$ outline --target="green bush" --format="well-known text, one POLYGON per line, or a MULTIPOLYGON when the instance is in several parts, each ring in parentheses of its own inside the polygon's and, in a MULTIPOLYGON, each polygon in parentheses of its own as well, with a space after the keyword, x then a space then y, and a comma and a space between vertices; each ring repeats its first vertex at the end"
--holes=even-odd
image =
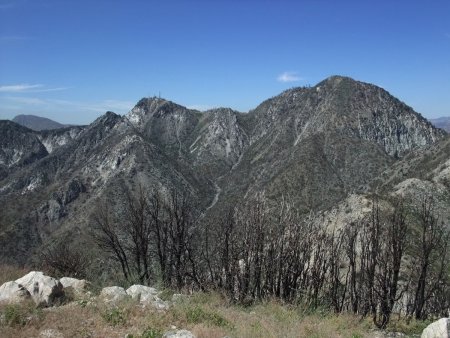
POLYGON ((141 338, 160 338, 164 335, 163 334, 160 330, 157 329, 149 328, 145 330, 140 337, 141 338))
POLYGON ((26 314, 20 306, 15 304, 13 305, 6 305, 3 311, 2 310, 2 315, 4 323, 8 326, 15 326, 17 325, 22 326, 26 324, 26 314))
POLYGON ((26 303, 24 304, 8 304, 1 308, 0 313, 0 323, 5 326, 23 326, 32 320, 36 319, 41 320, 43 315, 42 309, 36 307, 33 303, 26 303))
POLYGON ((186 310, 186 315, 187 321, 194 324, 201 323, 206 323, 220 327, 227 327, 231 326, 229 322, 223 317, 219 314, 214 312, 208 312, 200 307, 196 306, 196 307, 186 310))
POLYGON ((126 313, 122 310, 116 307, 115 308, 109 309, 104 312, 102 316, 107 323, 113 326, 123 325, 127 323, 127 318, 126 313))

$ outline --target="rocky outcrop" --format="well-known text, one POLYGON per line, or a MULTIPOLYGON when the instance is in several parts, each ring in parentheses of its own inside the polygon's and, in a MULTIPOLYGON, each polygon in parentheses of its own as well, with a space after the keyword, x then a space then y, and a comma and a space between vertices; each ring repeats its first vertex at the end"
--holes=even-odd
POLYGON ((31 299, 31 295, 27 289, 21 285, 13 281, 9 281, 0 286, 0 303, 20 303, 29 299, 31 299))
POLYGON ((125 300, 129 297, 127 293, 124 288, 116 286, 112 286, 110 287, 106 287, 102 289, 99 298, 105 302, 106 303, 117 303, 121 302, 125 300))
POLYGON ((133 285, 125 291, 132 299, 137 300, 140 304, 145 305, 150 305, 157 309, 164 310, 168 309, 169 305, 167 302, 165 302, 158 297, 158 291, 154 288, 146 286, 140 285, 133 285))
POLYGON ((39 140, 35 132, 10 121, 0 119, 0 181, 6 177, 10 173, 17 169, 31 164, 45 157, 48 153, 45 148, 39 140))
POLYGON ((68 277, 63 277, 59 280, 65 289, 71 287, 74 291, 76 295, 81 295, 85 293, 88 285, 87 281, 84 279, 79 279, 68 277))
POLYGON ((16 283, 21 285, 27 289, 34 301, 38 306, 51 306, 59 303, 63 300, 64 294, 63 285, 57 279, 44 275, 43 272, 36 271, 32 271, 23 277, 15 281, 16 283))
POLYGON ((450 319, 448 318, 442 318, 432 323, 428 326, 426 327, 422 333, 421 338, 449 338, 450 336, 450 319))
POLYGON ((153 297, 157 296, 158 292, 155 288, 141 285, 133 285, 126 290, 126 292, 132 299, 137 300, 141 302, 145 302, 153 299, 153 297))
POLYGON ((75 127, 70 127, 62 129, 55 130, 41 131, 37 135, 39 139, 46 149, 49 154, 53 152, 59 148, 66 145, 70 143, 79 137, 84 129, 84 127, 74 126, 75 127))

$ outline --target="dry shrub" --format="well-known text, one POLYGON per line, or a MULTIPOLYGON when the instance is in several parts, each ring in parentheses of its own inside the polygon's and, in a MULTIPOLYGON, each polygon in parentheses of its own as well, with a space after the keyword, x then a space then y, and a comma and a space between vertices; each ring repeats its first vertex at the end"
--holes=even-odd
POLYGON ((1 264, 0 267, 0 285, 1 285, 6 282, 15 280, 22 277, 27 274, 30 270, 26 268, 11 265, 1 264))

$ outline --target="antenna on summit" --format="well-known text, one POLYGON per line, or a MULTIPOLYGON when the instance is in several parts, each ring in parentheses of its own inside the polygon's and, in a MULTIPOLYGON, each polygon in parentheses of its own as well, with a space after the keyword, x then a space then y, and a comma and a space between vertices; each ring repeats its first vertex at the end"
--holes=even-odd
POLYGON ((161 99, 161 92, 159 90, 158 98, 161 99))

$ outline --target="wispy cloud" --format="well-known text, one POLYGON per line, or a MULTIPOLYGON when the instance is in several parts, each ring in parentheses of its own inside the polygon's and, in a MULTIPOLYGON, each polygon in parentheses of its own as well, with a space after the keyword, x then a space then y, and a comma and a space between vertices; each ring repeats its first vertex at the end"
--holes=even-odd
POLYGON ((18 84, 16 85, 4 85, 0 86, 0 92, 15 93, 19 92, 23 92, 28 91, 32 89, 35 89, 43 87, 43 85, 39 84, 32 85, 26 84, 18 84))
POLYGON ((290 82, 296 82, 302 80, 302 78, 295 72, 284 72, 277 77, 277 81, 285 83, 290 82))
POLYGON ((46 92, 59 91, 69 89, 66 87, 56 87, 50 88, 45 86, 41 84, 18 84, 14 85, 0 85, 0 93, 19 93, 32 92, 30 93, 46 92))
POLYGON ((130 101, 112 100, 105 100, 93 102, 88 102, 67 100, 19 96, 13 96, 0 96, 0 102, 3 101, 3 105, 6 102, 12 102, 21 105, 26 111, 28 108, 49 111, 55 110, 62 111, 69 111, 90 112, 103 113, 107 111, 113 111, 117 113, 127 113, 134 105, 134 103, 130 101))
POLYGON ((22 105, 34 105, 32 106, 42 105, 46 104, 46 100, 38 98, 30 97, 11 96, 7 96, 2 98, 22 105))

